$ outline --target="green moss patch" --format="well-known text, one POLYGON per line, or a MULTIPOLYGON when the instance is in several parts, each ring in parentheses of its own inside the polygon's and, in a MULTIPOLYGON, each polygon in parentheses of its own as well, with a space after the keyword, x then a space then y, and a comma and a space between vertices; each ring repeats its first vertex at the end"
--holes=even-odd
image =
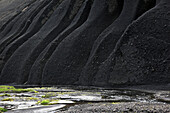
POLYGON ((42 105, 49 105, 50 101, 51 100, 44 100, 39 103, 42 105))
POLYGON ((5 94, 7 93, 0 95, 0 97, 11 97, 11 95, 9 94, 5 94))
POLYGON ((68 100, 53 100, 45 99, 47 100, 38 101, 37 104, 45 105, 49 105, 62 104, 75 104, 75 102, 68 100))
POLYGON ((13 86, 1 85, 0 86, 0 90, 1 88, 4 89, 15 89, 15 87, 13 86))
POLYGON ((8 111, 8 110, 0 107, 0 113, 2 113, 8 111))
POLYGON ((18 89, 12 86, 7 86, 3 85, 1 86, 0 87, 0 93, 16 93, 29 92, 36 92, 34 93, 38 92, 32 89, 18 89))
POLYGON ((39 98, 31 97, 25 97, 26 100, 31 100, 35 101, 39 100, 39 98))
POLYGON ((6 99, 2 99, 2 101, 14 101, 14 99, 12 98, 4 98, 6 99))
POLYGON ((42 98, 48 98, 56 96, 58 94, 52 93, 48 93, 44 95, 43 94, 42 98))

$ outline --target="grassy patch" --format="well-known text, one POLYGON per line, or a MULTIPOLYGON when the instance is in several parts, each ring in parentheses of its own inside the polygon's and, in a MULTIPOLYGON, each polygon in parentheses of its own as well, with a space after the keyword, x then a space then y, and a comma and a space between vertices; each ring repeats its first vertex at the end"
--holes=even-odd
POLYGON ((2 113, 8 111, 8 110, 0 107, 0 113, 2 113))
POLYGON ((29 92, 36 92, 34 93, 38 92, 32 89, 18 89, 12 86, 7 86, 3 85, 1 86, 0 87, 0 93, 16 93, 29 92))

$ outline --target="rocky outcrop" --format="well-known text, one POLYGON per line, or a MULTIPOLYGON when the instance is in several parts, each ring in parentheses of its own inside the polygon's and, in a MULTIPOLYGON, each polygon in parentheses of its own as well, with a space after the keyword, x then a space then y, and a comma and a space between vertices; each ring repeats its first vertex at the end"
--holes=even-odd
POLYGON ((122 11, 118 18, 107 28, 104 30, 96 40, 91 51, 91 53, 87 62, 83 70, 80 78, 80 82, 84 84, 91 85, 93 81, 93 78, 96 74, 101 63, 105 61, 109 56, 115 47, 115 46, 117 42, 120 38, 127 26, 132 23, 133 19, 134 20, 140 15, 146 11, 144 10, 152 8, 154 3, 149 3, 149 7, 148 8, 144 2, 145 1, 137 0, 130 0, 132 1, 125 0, 124 2, 124 6, 122 11), (145 9, 140 9, 143 7, 145 7, 147 8, 145 9))
POLYGON ((131 24, 129 26, 123 34, 122 36, 117 43, 116 46, 110 55, 105 62, 101 65, 99 70, 94 79, 96 85, 98 85, 102 84, 100 83, 113 85, 118 84, 142 84, 165 83, 169 83, 169 76, 170 72, 169 67, 168 58, 170 54, 169 38, 170 34, 169 17, 170 16, 168 12, 170 7, 170 5, 168 1, 164 0, 162 0, 160 4, 159 4, 155 7, 141 16, 141 17, 136 20, 131 24))
POLYGON ((7 5, 0 9, 0 35, 0 84, 23 84, 46 85, 72 85, 76 84, 81 85, 87 85, 106 86, 130 84, 130 85, 137 84, 166 83, 170 83, 169 76, 170 72, 169 67, 170 50, 169 46, 170 26, 169 14, 170 4, 168 0, 87 0, 35 0, 23 1, 13 0, 8 4, 3 0, 0 1, 0 2, 7 5), (13 8, 8 17, 4 17, 3 15, 8 13, 8 8, 13 8), (15 7, 10 5, 15 3, 15 7))

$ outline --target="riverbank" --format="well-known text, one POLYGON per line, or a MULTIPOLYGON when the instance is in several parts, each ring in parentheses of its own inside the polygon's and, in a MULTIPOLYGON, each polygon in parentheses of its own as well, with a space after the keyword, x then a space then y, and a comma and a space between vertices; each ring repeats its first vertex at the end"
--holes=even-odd
POLYGON ((0 107, 4 108, 8 110, 7 113, 60 113, 58 112, 68 113, 72 112, 76 113, 83 112, 87 113, 94 112, 145 112, 157 112, 161 113, 170 112, 170 91, 166 90, 160 89, 161 85, 157 90, 155 89, 159 87, 154 86, 153 90, 144 88, 144 86, 137 87, 116 88, 114 89, 109 88, 85 87, 66 86, 48 87, 40 87, 28 88, 27 86, 23 86, 28 90, 28 92, 12 92, 0 93, 0 107), (29 92, 29 89, 30 90, 34 90, 37 92, 29 92))

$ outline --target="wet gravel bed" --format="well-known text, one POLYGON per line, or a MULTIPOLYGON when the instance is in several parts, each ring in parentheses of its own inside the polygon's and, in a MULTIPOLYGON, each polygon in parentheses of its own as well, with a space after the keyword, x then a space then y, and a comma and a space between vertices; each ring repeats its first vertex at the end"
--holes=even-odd
POLYGON ((102 113, 109 112, 132 112, 132 113, 136 112, 142 113, 140 112, 147 113, 166 113, 170 112, 170 91, 166 90, 159 90, 127 89, 112 89, 85 87, 35 87, 34 90, 38 91, 37 93, 33 92, 15 93, 0 93, 0 95, 4 95, 5 94, 7 96, 0 96, 0 107, 6 108, 8 109, 7 113, 61 113, 59 112, 68 113, 95 113, 93 112, 99 113, 104 112, 102 113), (52 105, 41 105, 40 102, 44 100, 48 100, 52 102, 50 103, 55 103, 52 105), (3 101, 4 99, 8 99, 7 101, 3 101))
POLYGON ((105 112, 110 113, 115 112, 115 113, 119 112, 117 113, 130 113, 128 112, 135 113, 169 113, 170 111, 170 105, 161 103, 150 103, 134 102, 125 102, 127 103, 121 102, 123 103, 93 103, 78 105, 76 105, 64 110, 59 110, 54 113, 82 113, 80 112, 87 113, 107 113, 105 112))

